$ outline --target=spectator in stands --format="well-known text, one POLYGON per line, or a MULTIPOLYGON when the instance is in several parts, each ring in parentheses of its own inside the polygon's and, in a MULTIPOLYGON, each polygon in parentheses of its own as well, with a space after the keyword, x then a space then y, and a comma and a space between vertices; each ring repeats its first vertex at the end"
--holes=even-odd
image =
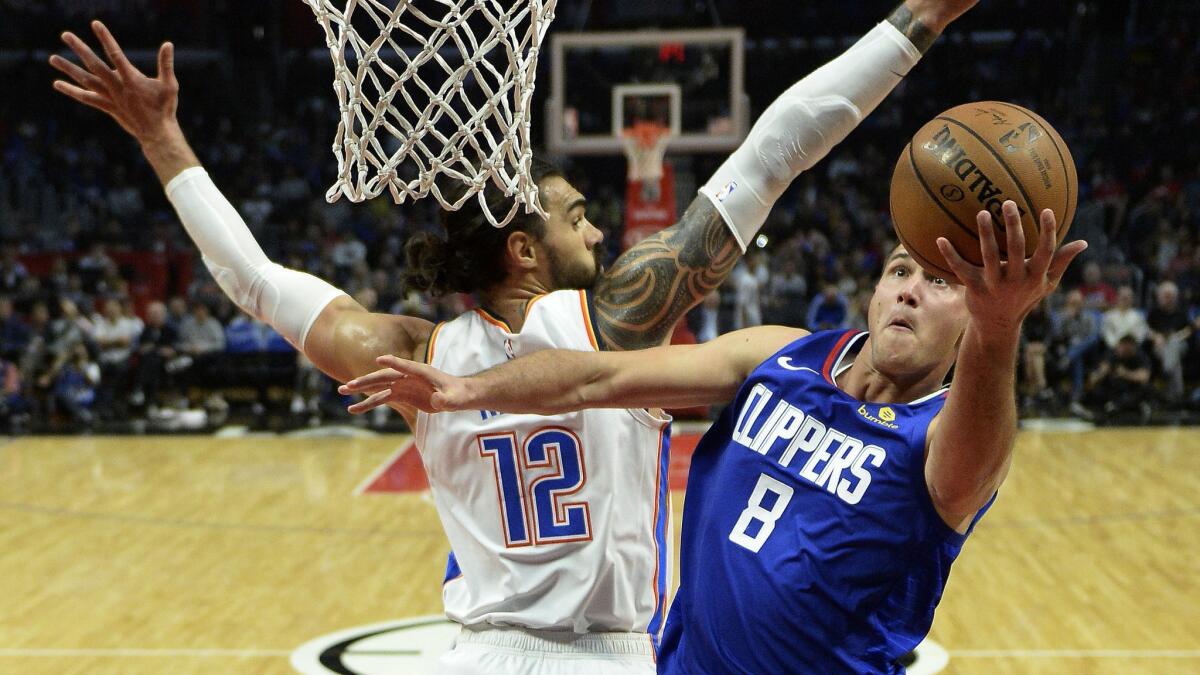
POLYGON ((768 323, 793 326, 801 326, 803 321, 807 291, 807 282, 794 258, 789 257, 784 259, 778 271, 772 274, 766 299, 766 303, 770 309, 768 323))
POLYGON ((92 317, 90 326, 91 330, 90 338, 94 341, 99 351, 100 380, 101 386, 98 392, 97 411, 104 416, 118 412, 115 407, 119 406, 117 393, 124 391, 129 368, 129 360, 142 328, 140 321, 135 321, 124 315, 122 304, 117 298, 110 298, 104 302, 102 312, 92 317))
POLYGON ((848 308, 847 318, 844 325, 848 328, 867 332, 868 328, 867 318, 873 293, 872 288, 864 288, 854 294, 848 308))
POLYGON ((190 313, 186 315, 180 323, 180 351, 198 361, 209 358, 224 351, 227 342, 224 329, 218 320, 212 315, 208 305, 202 302, 197 302, 192 305, 190 313))
POLYGON ((30 338, 30 330, 27 324, 16 314, 14 304, 10 297, 0 297, 0 358, 15 360, 24 350, 30 338))
POLYGON ((1026 317, 1022 327, 1021 354, 1021 371, 1022 407, 1031 412, 1038 404, 1049 404, 1054 400, 1053 389, 1048 386, 1046 370, 1046 361, 1049 343, 1052 336, 1052 321, 1044 299, 1034 307, 1026 317))
MULTIPOLYGON (((219 360, 226 350, 226 330, 213 315, 207 302, 193 302, 190 310, 179 323, 179 356, 168 367, 177 378, 177 384, 185 388, 193 386, 208 387, 218 375, 219 360)), ((213 391, 205 402, 205 407, 211 411, 215 409, 229 409, 219 391, 213 391)), ((183 304, 182 298, 176 298, 183 304)))
POLYGON ((1117 300, 1117 292, 1110 284, 1103 280, 1100 265, 1094 261, 1090 261, 1084 265, 1082 274, 1084 283, 1078 288, 1084 297, 1087 308, 1105 310, 1112 306, 1117 300))
POLYGON ((1121 286, 1118 292, 1116 304, 1104 313, 1101 328, 1102 336, 1106 345, 1110 350, 1115 348, 1121 337, 1131 336, 1138 345, 1142 344, 1148 336, 1149 331, 1144 314, 1134 306, 1134 296, 1133 289, 1128 286, 1121 286))
POLYGON ((819 295, 810 302, 804 328, 811 331, 817 331, 844 328, 848 319, 849 309, 847 300, 839 291, 835 284, 826 284, 819 295))
POLYGON ((1157 357, 1167 384, 1166 395, 1171 402, 1178 402, 1183 398, 1184 389, 1183 356, 1187 352, 1193 329, 1186 312, 1180 303, 1178 287, 1171 280, 1159 283, 1155 293, 1155 303, 1148 315, 1147 322, 1155 356, 1157 357))
POLYGON ((769 272, 764 253, 760 250, 751 250, 742 262, 736 266, 729 279, 734 293, 734 330, 762 325, 762 296, 766 291, 769 281, 769 272))
POLYGON ((166 322, 166 308, 163 303, 155 301, 147 306, 144 326, 137 339, 135 351, 137 362, 133 391, 129 403, 138 408, 144 407, 153 415, 160 403, 160 395, 168 381, 170 373, 168 367, 177 358, 179 337, 175 328, 166 322))
POLYGON ((167 303, 167 317, 166 322, 171 325, 178 331, 182 329, 182 324, 189 315, 187 300, 181 296, 172 296, 167 303))
POLYGON ((719 291, 714 290, 704 299, 699 307, 695 310, 698 317, 696 330, 694 332, 698 342, 707 342, 721 335, 719 324, 721 297, 719 291))
POLYGON ((0 253, 0 294, 16 294, 21 288, 28 275, 26 268, 17 258, 17 250, 15 245, 4 245, 0 253))
POLYGON ((17 433, 22 431, 29 418, 30 405, 23 393, 22 373, 15 363, 0 357, 0 423, 3 433, 17 433))
POLYGON ((47 361, 49 345, 54 341, 53 326, 47 305, 40 301, 31 306, 29 324, 29 339, 17 362, 19 368, 26 378, 35 378, 47 361))
POLYGON ((1123 335, 1115 347, 1100 363, 1090 376, 1085 401, 1091 408, 1102 410, 1106 418, 1126 412, 1139 411, 1143 422, 1148 421, 1152 411, 1152 401, 1156 398, 1154 390, 1150 385, 1150 360, 1132 335, 1123 335))
POLYGON ((1064 306, 1052 320, 1049 348, 1053 355, 1057 373, 1069 373, 1071 378, 1070 400, 1073 408, 1073 412, 1080 413, 1083 409, 1077 409, 1083 396, 1085 380, 1084 376, 1086 363, 1092 354, 1098 349, 1100 327, 1096 312, 1086 308, 1083 293, 1078 290, 1071 290, 1066 296, 1064 306))
POLYGON ((97 401, 97 388, 102 380, 101 366, 92 360, 84 343, 78 343, 74 347, 69 357, 56 372, 50 373, 53 380, 53 399, 56 407, 68 413, 73 421, 90 428, 95 423, 95 414, 93 409, 97 401))
POLYGON ((82 290, 91 294, 99 291, 104 281, 117 273, 117 265, 108 254, 103 242, 94 242, 90 248, 87 254, 78 260, 77 267, 81 280, 82 290))

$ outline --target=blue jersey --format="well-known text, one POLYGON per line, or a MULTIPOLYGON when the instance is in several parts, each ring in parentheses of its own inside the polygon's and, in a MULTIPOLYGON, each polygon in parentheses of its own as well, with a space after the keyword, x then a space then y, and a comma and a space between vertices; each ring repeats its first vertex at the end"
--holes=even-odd
POLYGON ((847 353, 866 336, 860 333, 829 330, 793 342, 756 368, 694 452, 686 495, 680 564, 681 586, 669 613, 659 660, 660 673, 903 673, 896 660, 913 649, 927 634, 952 563, 966 539, 938 517, 923 478, 926 428, 945 403, 945 389, 908 404, 873 404, 853 399, 833 383, 847 353))

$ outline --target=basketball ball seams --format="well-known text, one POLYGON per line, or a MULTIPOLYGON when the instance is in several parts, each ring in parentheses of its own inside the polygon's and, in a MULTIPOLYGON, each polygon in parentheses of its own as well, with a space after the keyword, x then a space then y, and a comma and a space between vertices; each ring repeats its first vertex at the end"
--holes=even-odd
POLYGON ((979 237, 977 233, 971 228, 962 223, 956 215, 945 206, 939 198, 935 195, 917 166, 915 159, 912 143, 908 143, 907 152, 910 165, 913 173, 932 202, 936 204, 940 210, 948 216, 952 222, 965 232, 970 235, 978 241, 979 237))
MULTIPOLYGON (((988 151, 1012 180, 1018 191, 1026 203, 1029 212, 1036 225, 1037 219, 1036 210, 1023 184, 1004 160, 996 151, 994 147, 973 129, 956 119, 945 116, 938 116, 936 119, 952 123, 961 128, 978 141, 982 147, 988 151)), ((997 222, 998 229, 1004 230, 1005 225, 1001 222, 997 222)))
POLYGON ((1032 111, 1002 102, 992 102, 993 104, 1014 110, 1031 118, 1040 125, 1053 146, 1059 158, 1064 171, 1064 181, 1065 195, 1064 206, 1061 216, 1061 222, 1057 223, 1056 240, 1061 241, 1059 230, 1069 226, 1074 216, 1073 210, 1071 206, 1072 200, 1071 182, 1070 174, 1074 169, 1073 156, 1069 162, 1056 139, 1057 133, 1043 118, 1032 111))
POLYGON ((893 225, 898 238, 915 261, 932 276, 955 278, 936 248, 936 238, 945 236, 970 264, 979 265, 978 250, 981 235, 974 222, 969 222, 976 205, 994 214, 1002 260, 1025 258, 1041 232, 1040 213, 1048 205, 1061 217, 1053 234, 1061 244, 1074 217, 1079 190, 1077 172, 1068 146, 1056 130, 1039 117, 1017 105, 985 101, 957 106, 940 114, 922 126, 902 152, 895 165, 890 194, 893 225), (1012 199, 1020 206, 1021 216, 1017 225, 1025 235, 1024 251, 1006 251, 1003 219, 998 213, 1001 202, 1012 199), (1042 136, 1050 136, 1054 151, 1046 149, 1042 136), (1054 165, 1056 154, 1065 176, 1054 165))

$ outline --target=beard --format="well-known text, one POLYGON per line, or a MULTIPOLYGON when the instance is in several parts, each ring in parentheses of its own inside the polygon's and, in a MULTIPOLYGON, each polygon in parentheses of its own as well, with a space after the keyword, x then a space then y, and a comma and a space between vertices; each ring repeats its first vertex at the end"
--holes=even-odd
POLYGON ((601 246, 597 245, 591 249, 591 260, 578 260, 566 261, 554 249, 548 249, 551 266, 551 280, 555 290, 574 289, 586 289, 592 287, 595 282, 603 271, 601 246))

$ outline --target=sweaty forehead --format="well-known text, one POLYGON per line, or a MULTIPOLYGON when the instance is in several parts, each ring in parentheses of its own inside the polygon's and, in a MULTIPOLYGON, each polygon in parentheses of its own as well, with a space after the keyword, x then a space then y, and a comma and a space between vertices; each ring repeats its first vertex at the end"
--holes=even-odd
POLYGON ((583 199, 582 194, 564 178, 556 176, 544 179, 539 187, 539 196, 544 207, 549 210, 564 210, 568 208, 574 203, 583 199))

